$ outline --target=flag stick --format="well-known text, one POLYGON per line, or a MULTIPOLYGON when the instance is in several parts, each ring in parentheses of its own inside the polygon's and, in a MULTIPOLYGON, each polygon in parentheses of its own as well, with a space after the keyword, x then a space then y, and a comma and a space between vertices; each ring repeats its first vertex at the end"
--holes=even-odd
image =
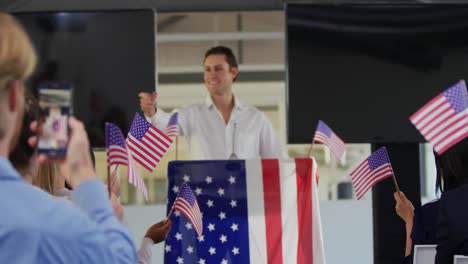
POLYGON ((169 219, 174 209, 173 206, 172 207, 167 217, 167 219, 169 219))
POLYGON ((314 142, 312 141, 310 148, 308 152, 307 158, 308 157, 310 157, 312 153, 312 150, 314 142))
POLYGON ((174 205, 177 200, 178 196, 179 198, 180 193, 180 191, 173 203, 170 211, 168 214, 167 219, 169 219, 172 214, 172 213, 174 210, 174 205))
MULTIPOLYGON (((167 217, 169 219, 174 209, 174 204, 177 200, 180 195, 180 190, 179 192, 174 200, 174 201, 172 205, 171 209, 167 217)), ((185 184, 186 183, 182 184, 181 188, 182 190, 182 188, 185 184)))
POLYGON ((109 196, 109 200, 111 197, 111 184, 110 175, 111 177, 110 172, 110 166, 107 166, 107 184, 109 196))
POLYGON ((175 141, 175 160, 178 160, 178 136, 176 136, 175 141))
POLYGON ((397 192, 401 192, 400 191, 396 178, 394 174, 393 177, 392 176, 394 184, 397 191, 397 192))

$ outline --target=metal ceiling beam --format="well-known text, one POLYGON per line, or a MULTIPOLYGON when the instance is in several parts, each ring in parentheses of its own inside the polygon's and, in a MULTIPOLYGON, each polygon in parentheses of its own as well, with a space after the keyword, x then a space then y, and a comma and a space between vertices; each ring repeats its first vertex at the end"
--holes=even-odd
MULTIPOLYGON (((285 77, 286 75, 285 71, 260 71, 258 72, 241 72, 239 76, 236 80, 236 82, 262 82, 281 81, 285 81, 285 77)), ((158 79, 159 84, 180 84, 199 83, 203 83, 203 73, 183 73, 179 74, 159 74, 158 79)))
POLYGON ((0 0, 0 9, 9 12, 47 11, 61 11, 84 10, 104 10, 127 9, 144 9, 149 8, 154 9, 159 12, 180 12, 203 11, 244 11, 277 10, 283 9, 283 0, 195 0, 139 0, 69 0, 65 1, 49 0, 20 0, 16 1, 4 0, 0 0))
POLYGON ((189 42, 212 41, 216 40, 219 41, 226 41, 249 40, 284 40, 285 36, 285 32, 205 32, 203 33, 173 33, 159 34, 157 41, 158 43, 179 42, 189 42))
POLYGON ((466 0, 176 0, 178 1, 170 0, 68 0, 64 1, 50 0, 0 0, 0 10, 8 12, 39 11, 61 11, 84 10, 104 10, 127 9, 153 9, 159 12, 179 12, 212 11, 251 11, 274 10, 283 10, 285 3, 304 3, 337 4, 352 3, 356 4, 363 3, 385 4, 400 3, 466 3, 466 0))

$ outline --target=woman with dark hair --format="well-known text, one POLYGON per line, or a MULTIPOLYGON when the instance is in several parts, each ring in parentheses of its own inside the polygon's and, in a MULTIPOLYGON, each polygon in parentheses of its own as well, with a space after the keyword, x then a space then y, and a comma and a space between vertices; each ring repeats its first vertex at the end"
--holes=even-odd
MULTIPOLYGON (((468 212, 463 210, 465 201, 460 196, 465 195, 465 200, 468 201, 468 139, 466 138, 439 156, 434 151, 436 170, 436 192, 440 191, 442 198, 428 203, 415 210, 411 203, 402 192, 395 192, 396 208, 397 213, 405 223, 407 236, 406 240, 405 263, 413 263, 413 256, 414 245, 434 244, 438 244, 436 263, 452 263, 454 254, 468 255, 468 245, 465 245, 466 249, 461 248, 462 230, 451 231, 455 226, 457 221, 468 233, 468 212), (447 235, 449 231, 457 235, 457 238, 447 235), (453 248, 457 244, 459 248, 453 248), (461 214, 465 214, 464 219, 461 214)), ((468 235, 463 235, 464 239, 468 239, 468 235)))
POLYGON ((466 138, 449 149, 440 156, 440 162, 441 172, 443 176, 443 186, 446 191, 442 196, 440 200, 439 221, 437 232, 437 247, 436 264, 447 263, 453 263, 453 255, 468 255, 468 207, 466 204, 468 201, 468 138, 466 138))

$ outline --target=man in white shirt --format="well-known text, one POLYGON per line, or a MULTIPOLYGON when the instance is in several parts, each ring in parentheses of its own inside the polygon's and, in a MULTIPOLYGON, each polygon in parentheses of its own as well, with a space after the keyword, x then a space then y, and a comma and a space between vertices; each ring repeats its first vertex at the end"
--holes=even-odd
MULTIPOLYGON (((254 107, 244 103, 233 95, 232 85, 238 74, 238 65, 231 49, 223 46, 218 46, 210 49, 205 53, 204 64, 204 81, 209 94, 203 103, 194 104, 179 110, 179 121, 180 135, 184 136, 188 144, 191 159, 221 159, 284 158, 288 156, 286 150, 279 140, 270 122, 265 115, 254 107)), ((164 130, 171 115, 157 108, 157 92, 150 93, 140 93, 140 106, 149 122, 164 130)))

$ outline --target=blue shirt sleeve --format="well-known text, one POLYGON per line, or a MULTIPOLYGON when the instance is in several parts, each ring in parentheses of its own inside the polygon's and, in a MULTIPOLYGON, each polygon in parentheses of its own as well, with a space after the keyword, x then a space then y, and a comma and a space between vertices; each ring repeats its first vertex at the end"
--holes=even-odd
POLYGON ((8 263, 27 264, 31 263, 48 264, 65 263, 69 264, 80 263, 97 263, 101 264, 112 263, 137 263, 136 251, 128 231, 118 220, 114 214, 104 185, 97 179, 86 181, 76 188, 72 198, 73 203, 67 200, 54 198, 49 194, 23 181, 7 159, 0 157, 0 201, 0 211, 4 213, 0 219, 0 263, 8 263))
POLYGON ((73 203, 87 214, 94 225, 89 226, 89 228, 83 227, 75 231, 79 237, 77 247, 79 247, 82 263, 137 263, 136 250, 126 227, 120 223, 114 214, 110 204, 107 192, 103 184, 99 180, 95 179, 84 182, 75 189, 72 195, 72 199, 73 203), (101 251, 102 253, 96 251, 101 251))

